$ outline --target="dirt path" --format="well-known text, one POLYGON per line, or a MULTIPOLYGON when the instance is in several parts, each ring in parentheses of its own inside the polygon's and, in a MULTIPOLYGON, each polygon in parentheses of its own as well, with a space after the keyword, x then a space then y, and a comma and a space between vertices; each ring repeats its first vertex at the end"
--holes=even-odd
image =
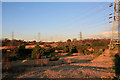
POLYGON ((91 55, 87 56, 75 56, 63 58, 68 60, 72 62, 70 63, 53 66, 36 67, 32 67, 26 68, 26 72, 19 75, 20 76, 15 76, 13 77, 22 78, 101 78, 101 76, 106 76, 104 77, 110 78, 114 76, 114 72, 111 71, 112 66, 113 64, 111 56, 110 58, 109 50, 106 50, 103 54, 91 61, 90 61, 92 57, 91 55))
MULTIPOLYGON (((104 67, 108 68, 113 66, 113 61, 111 56, 110 58, 111 53, 110 55, 108 48, 106 51, 105 49, 105 52, 101 55, 97 57, 93 60, 91 61, 93 64, 99 64, 103 67, 104 67)), ((96 66, 97 66, 98 65, 96 65, 96 66)))

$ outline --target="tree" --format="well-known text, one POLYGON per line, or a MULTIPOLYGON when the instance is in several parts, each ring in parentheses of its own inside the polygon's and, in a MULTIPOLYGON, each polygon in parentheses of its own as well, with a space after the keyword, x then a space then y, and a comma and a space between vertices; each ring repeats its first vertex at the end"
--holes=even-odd
POLYGON ((71 41, 73 42, 77 42, 77 39, 75 38, 71 41))
POLYGON ((2 46, 9 46, 11 41, 7 38, 6 38, 2 40, 2 46))
POLYGON ((68 38, 67 43, 70 43, 71 41, 71 39, 69 39, 68 38))
MULTIPOLYGON (((38 45, 36 45, 33 50, 32 53, 31 58, 32 56, 32 59, 39 59, 40 58, 41 59, 41 63, 39 64, 44 65, 42 64, 43 62, 42 58, 44 53, 45 53, 45 49, 41 47, 38 45)), ((37 60, 36 64, 38 64, 38 60, 37 60)))

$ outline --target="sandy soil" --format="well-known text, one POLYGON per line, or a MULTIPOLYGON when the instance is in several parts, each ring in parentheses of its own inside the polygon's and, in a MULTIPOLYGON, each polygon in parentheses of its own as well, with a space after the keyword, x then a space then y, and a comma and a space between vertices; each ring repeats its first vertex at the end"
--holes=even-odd
POLYGON ((25 72, 19 73, 19 74, 14 73, 13 75, 15 75, 12 77, 19 78, 102 78, 100 77, 104 76, 108 78, 110 78, 114 76, 114 72, 111 69, 113 65, 113 62, 111 56, 110 58, 109 50, 106 50, 103 54, 99 56, 92 60, 93 56, 91 55, 76 56, 64 57, 60 58, 60 60, 51 62, 49 60, 49 65, 43 66, 36 66, 36 67, 32 65, 31 66, 27 66, 25 67, 24 65, 25 72), (57 65, 56 65, 52 63, 57 63, 57 65), (53 65, 50 65, 51 64, 53 65))

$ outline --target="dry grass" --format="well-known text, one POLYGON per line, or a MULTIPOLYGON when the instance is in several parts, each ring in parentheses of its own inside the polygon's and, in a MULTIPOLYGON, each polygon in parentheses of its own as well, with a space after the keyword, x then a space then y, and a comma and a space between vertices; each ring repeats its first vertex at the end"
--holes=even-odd
MULTIPOLYGON (((21 74, 19 74, 15 76, 12 77, 23 78, 101 78, 101 76, 105 76, 105 77, 109 78, 114 76, 114 72, 113 72, 109 69, 111 68, 113 63, 112 64, 112 60, 110 56, 108 55, 110 55, 108 50, 106 50, 103 54, 96 58, 92 61, 91 61, 93 57, 92 55, 88 55, 74 56, 62 57, 57 61, 49 61, 48 59, 44 59, 43 64, 47 65, 45 66, 37 66, 35 67, 31 65, 35 65, 35 61, 37 60, 29 60, 23 63, 19 63, 19 65, 30 65, 28 66, 23 68, 25 68, 25 72, 21 74)), ((39 62, 42 60, 38 60, 39 62)), ((18 65, 18 61, 16 64, 18 65)), ((12 63, 15 64, 15 63, 16 62, 12 63)))

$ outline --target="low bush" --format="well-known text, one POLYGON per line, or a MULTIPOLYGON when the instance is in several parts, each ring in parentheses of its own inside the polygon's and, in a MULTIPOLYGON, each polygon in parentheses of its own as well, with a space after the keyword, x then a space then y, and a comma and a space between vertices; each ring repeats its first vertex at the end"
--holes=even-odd
POLYGON ((66 45, 64 49, 65 54, 66 53, 70 52, 69 48, 70 47, 66 45))
POLYGON ((86 44, 85 46, 90 46, 90 44, 86 44))
POLYGON ((113 68, 114 68, 116 77, 119 78, 120 74, 120 57, 118 53, 115 54, 115 59, 113 60, 115 65, 113 68))
POLYGON ((73 45, 71 49, 71 53, 78 53, 78 51, 76 47, 76 46, 73 45))
POLYGON ((91 51, 87 50, 86 49, 86 54, 89 55, 91 54, 91 51))
POLYGON ((98 50, 94 51, 93 55, 96 57, 97 57, 102 54, 102 51, 98 50))
POLYGON ((106 49, 103 49, 103 53, 105 50, 106 49))

